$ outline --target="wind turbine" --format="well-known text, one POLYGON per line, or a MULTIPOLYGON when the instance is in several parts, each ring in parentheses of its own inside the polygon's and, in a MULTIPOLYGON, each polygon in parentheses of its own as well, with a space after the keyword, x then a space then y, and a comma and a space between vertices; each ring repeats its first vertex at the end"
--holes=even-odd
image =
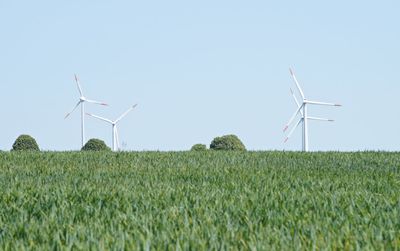
POLYGON ((85 132, 84 128, 85 120, 84 122, 85 116, 85 102, 101 105, 106 106, 108 106, 108 104, 101 102, 93 100, 88 99, 84 96, 81 85, 80 86, 79 80, 76 74, 75 75, 75 79, 79 93, 80 95, 79 100, 75 106, 72 110, 72 111, 66 114, 65 119, 72 113, 74 112, 79 105, 81 105, 81 141, 82 147, 84 146, 85 142, 85 132))
POLYGON ((341 106, 340 104, 321 102, 317 101, 313 101, 306 99, 302 90, 292 69, 289 69, 297 88, 302 98, 301 104, 297 99, 292 89, 291 88, 291 93, 297 105, 297 109, 288 122, 284 129, 284 133, 288 129, 298 114, 302 115, 299 120, 291 130, 285 140, 286 143, 297 127, 302 123, 302 150, 306 152, 309 150, 308 131, 308 120, 312 120, 325 121, 333 122, 335 120, 308 116, 308 105, 336 106, 341 106))
POLYGON ((131 111, 138 105, 136 104, 132 106, 118 118, 117 119, 113 121, 113 120, 108 119, 95 115, 89 113, 85 113, 90 116, 109 123, 112 125, 112 147, 113 151, 118 151, 119 149, 119 138, 118 134, 117 123, 131 111))

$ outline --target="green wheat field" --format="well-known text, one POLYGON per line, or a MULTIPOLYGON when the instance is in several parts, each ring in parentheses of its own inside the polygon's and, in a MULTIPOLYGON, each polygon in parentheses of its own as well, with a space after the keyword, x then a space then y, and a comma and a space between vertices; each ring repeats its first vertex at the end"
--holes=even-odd
POLYGON ((72 152, 52 153, 0 152, 0 249, 5 250, 238 250, 321 250, 400 250, 400 153, 369 152, 353 153, 233 152, 205 151, 201 152, 126 152, 116 153, 72 152))

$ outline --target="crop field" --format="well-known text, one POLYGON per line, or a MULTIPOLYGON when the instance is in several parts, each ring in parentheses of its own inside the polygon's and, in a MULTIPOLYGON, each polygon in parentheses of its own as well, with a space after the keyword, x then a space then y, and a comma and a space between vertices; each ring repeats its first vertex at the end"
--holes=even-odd
POLYGON ((97 249, 104 250, 232 250, 343 249, 347 250, 362 249, 400 250, 400 154, 379 152, 349 153, 231 152, 207 152, 194 152, 84 153, 80 152, 0 153, 0 249, 13 250, 31 249, 42 250, 97 249))

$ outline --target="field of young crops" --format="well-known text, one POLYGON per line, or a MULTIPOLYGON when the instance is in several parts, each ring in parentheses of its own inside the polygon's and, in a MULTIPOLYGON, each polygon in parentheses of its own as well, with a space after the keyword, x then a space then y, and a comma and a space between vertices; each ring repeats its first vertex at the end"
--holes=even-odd
POLYGON ((303 249, 400 249, 400 153, 308 153, 258 152, 236 153, 207 151, 209 152, 147 153, 0 153, 0 249, 18 250, 25 249, 127 249, 153 250, 256 249, 262 250, 303 249))

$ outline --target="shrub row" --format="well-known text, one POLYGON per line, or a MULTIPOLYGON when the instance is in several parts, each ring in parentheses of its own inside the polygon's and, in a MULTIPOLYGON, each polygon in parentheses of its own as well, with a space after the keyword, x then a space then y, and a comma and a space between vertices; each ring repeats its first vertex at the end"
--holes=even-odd
MULTIPOLYGON (((210 149, 213 150, 234 151, 246 151, 246 149, 244 145, 239 138, 235 135, 225 135, 223 136, 214 138, 210 145, 210 149)), ((196 144, 192 146, 191 150, 194 151, 203 151, 207 150, 207 149, 206 145, 202 144, 196 144)))
MULTIPOLYGON (((245 151, 246 149, 244 145, 239 138, 235 135, 225 135, 223 136, 214 138, 210 145, 210 149, 214 150, 237 151, 245 151)), ((20 135, 13 144, 12 151, 40 151, 39 147, 35 139, 28 135, 20 135)), ((110 151, 110 149, 105 143, 105 142, 99 139, 91 139, 80 149, 83 151, 110 151)), ((206 151, 207 149, 206 145, 202 144, 196 144, 190 149, 193 151, 206 151)))
MULTIPOLYGON (((12 147, 11 151, 40 151, 39 147, 35 139, 29 135, 20 135, 15 141, 12 147)), ((105 142, 99 139, 91 139, 82 147, 81 151, 108 151, 112 150, 105 144, 105 142)))

